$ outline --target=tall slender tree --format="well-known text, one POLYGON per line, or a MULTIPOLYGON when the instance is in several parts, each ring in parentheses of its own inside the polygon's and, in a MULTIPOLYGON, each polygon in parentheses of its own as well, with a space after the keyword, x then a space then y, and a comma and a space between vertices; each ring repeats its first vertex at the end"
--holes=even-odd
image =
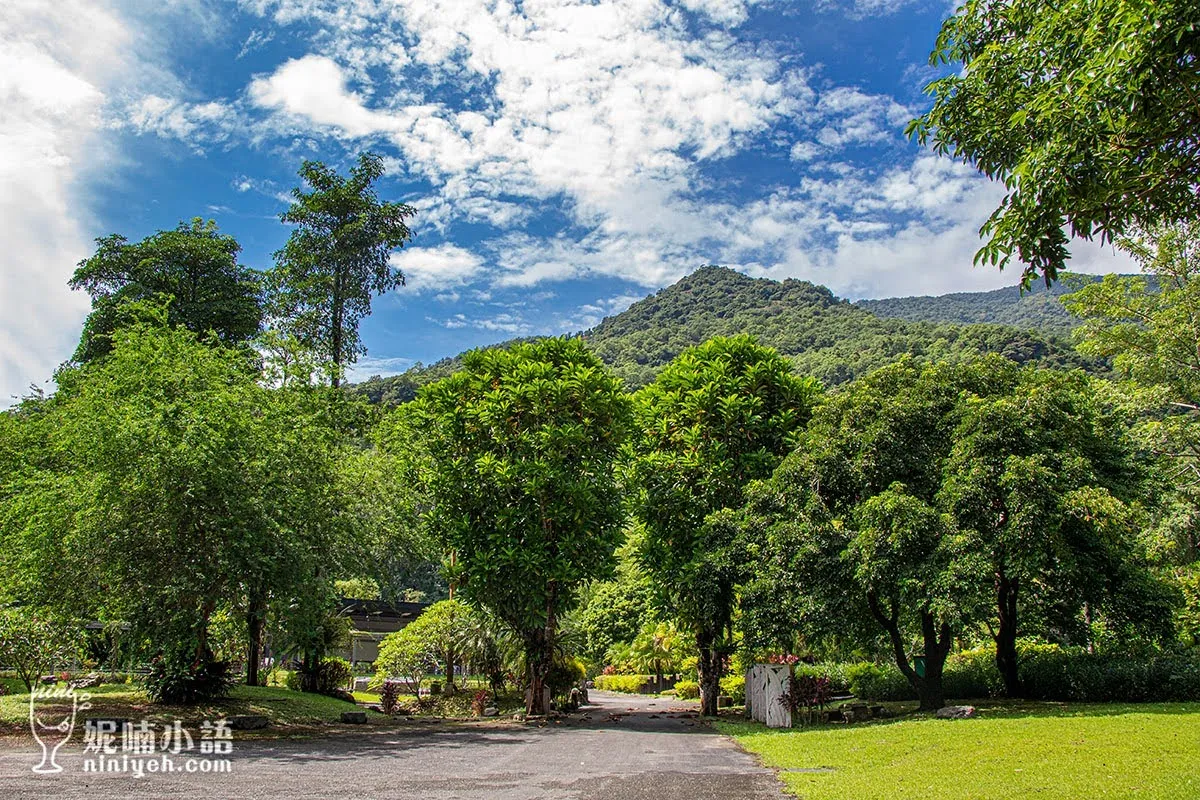
POLYGON ((330 379, 334 386, 340 385, 344 369, 365 352, 358 334, 359 322, 370 313, 372 297, 404 285, 404 274, 390 263, 390 253, 412 237, 406 222, 416 211, 407 204, 380 200, 374 186, 384 171, 382 157, 364 152, 346 177, 319 161, 305 161, 298 173, 310 189, 293 188, 293 204, 280 217, 284 223, 295 226, 285 246, 275 254, 276 266, 268 275, 269 310, 277 325, 315 352, 330 367, 330 379))
POLYGON ((415 414, 414 423, 425 432, 430 504, 426 515, 447 552, 455 554, 452 579, 464 599, 484 607, 517 632, 525 649, 528 714, 545 714, 550 699, 547 678, 555 662, 560 618, 575 603, 578 589, 589 580, 611 574, 625 516, 616 470, 617 457, 628 428, 629 402, 620 385, 578 339, 561 338, 465 354, 462 371, 423 389, 415 408, 401 407, 396 413, 415 414))
POLYGON ((702 713, 715 716, 724 651, 723 638, 730 625, 738 572, 728 525, 710 524, 710 514, 742 506, 745 486, 752 480, 766 478, 794 444, 793 437, 807 422, 819 389, 817 382, 794 375, 790 363, 774 350, 757 345, 750 337, 714 338, 679 355, 653 382, 635 395, 635 436, 633 444, 633 471, 636 484, 635 508, 647 531, 641 558, 663 607, 691 629, 697 647, 702 713))

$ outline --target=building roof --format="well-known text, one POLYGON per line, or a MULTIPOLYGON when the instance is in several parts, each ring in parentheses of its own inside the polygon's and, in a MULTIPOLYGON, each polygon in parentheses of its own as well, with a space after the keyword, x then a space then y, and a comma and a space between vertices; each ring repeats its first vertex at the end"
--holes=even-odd
POLYGON ((349 617, 355 630, 371 632, 392 632, 400 629, 418 617, 430 605, 425 603, 402 602, 392 603, 376 600, 364 600, 343 597, 339 601, 339 614, 349 617))

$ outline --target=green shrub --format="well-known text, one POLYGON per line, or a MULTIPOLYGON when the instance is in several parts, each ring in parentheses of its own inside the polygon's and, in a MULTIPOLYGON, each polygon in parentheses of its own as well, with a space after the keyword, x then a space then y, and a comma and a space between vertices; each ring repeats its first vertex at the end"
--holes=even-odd
POLYGON ((327 658, 320 662, 317 679, 317 693, 328 695, 335 695, 345 690, 352 674, 352 668, 347 660, 339 658, 327 658))
POLYGON ((721 679, 719 683, 720 689, 720 694, 732 697, 734 705, 745 705, 745 680, 744 676, 738 675, 730 675, 721 679))
POLYGON ((287 689, 294 691, 301 691, 302 687, 302 673, 298 670, 292 670, 287 672, 285 680, 285 685, 287 689))
POLYGON ((850 692, 850 683, 846 673, 846 668, 851 665, 843 663, 831 662, 823 662, 815 664, 800 663, 796 665, 794 673, 796 677, 824 678, 829 681, 831 691, 836 694, 844 694, 850 692))
POLYGON ((652 676, 646 675, 599 675, 594 682, 595 688, 606 691, 635 694, 641 693, 643 686, 652 681, 652 676))
MULTIPOLYGON (((676 682, 674 689, 676 696, 681 699, 695 699, 699 697, 699 685, 697 681, 684 680, 676 682)), ((744 692, 744 683, 743 685, 743 694, 744 692)))
POLYGON ((556 658, 546 678, 546 683, 553 697, 564 697, 569 695, 571 689, 578 686, 584 679, 586 674, 586 668, 580 660, 573 658, 556 658))
POLYGON ((236 680, 229 668, 228 662, 218 661, 196 664, 194 653, 185 650, 161 654, 151 661, 150 672, 143 681, 148 696, 155 702, 175 704, 191 704, 227 697, 236 680))
POLYGON ((892 701, 916 699, 915 692, 903 674, 894 666, 886 668, 871 663, 850 664, 844 669, 851 693, 861 699, 871 701, 892 701))
POLYGON ((1091 653, 1075 648, 1041 647, 1024 652, 1019 672, 1024 694, 1030 699, 1064 701, 1125 702, 1200 701, 1200 653, 1166 653, 1147 656, 1138 656, 1110 653, 1091 653))

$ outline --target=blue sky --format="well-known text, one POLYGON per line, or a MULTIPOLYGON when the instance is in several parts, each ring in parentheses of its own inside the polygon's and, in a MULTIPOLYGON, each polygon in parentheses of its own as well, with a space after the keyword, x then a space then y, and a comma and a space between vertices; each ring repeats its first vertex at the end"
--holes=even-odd
MULTIPOLYGON (((378 300, 362 334, 369 351, 356 374, 388 373, 512 336, 579 331, 706 263, 725 264, 755 276, 808 278, 852 299, 995 288, 1016 278, 971 266, 978 227, 1003 193, 968 168, 921 151, 902 137, 903 124, 926 105, 920 88, 935 74, 925 60, 950 4, 879 0, 763 0, 162 0, 8 0, 0 9, 0 177, 5 189, 0 198, 0 399, 45 381, 74 346, 89 303, 65 283, 95 237, 117 231, 134 240, 194 216, 210 217, 242 243, 244 263, 265 269, 289 232, 278 220, 301 160, 315 157, 344 169, 364 149, 382 153, 389 167, 379 193, 415 205, 414 239, 394 257, 410 285, 378 300)), ((1130 268, 1125 260, 1095 245, 1079 245, 1072 268, 1096 272, 1130 268)))

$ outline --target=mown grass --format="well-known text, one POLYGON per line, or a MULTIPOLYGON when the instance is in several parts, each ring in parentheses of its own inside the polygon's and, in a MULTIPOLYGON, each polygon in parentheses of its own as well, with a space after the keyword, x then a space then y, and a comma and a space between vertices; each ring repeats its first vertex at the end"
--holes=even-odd
POLYGON ((819 725, 805 729, 771 730, 755 723, 721 721, 717 727, 775 769, 793 795, 808 800, 868 800, 874 798, 920 798, 924 800, 1009 800, 1013 798, 1152 798, 1156 800, 1193 800, 1200 797, 1200 703, 1130 704, 980 704, 980 717, 969 720, 940 720, 916 714, 901 719, 849 725, 819 725))
MULTIPOLYGON (((106 717, 150 720, 154 723, 171 722, 178 719, 187 724, 197 724, 201 721, 241 715, 261 715, 267 717, 273 731, 320 726, 340 722, 341 712, 361 709, 352 703, 326 696, 300 692, 278 687, 236 686, 229 697, 221 701, 191 706, 162 705, 151 703, 145 693, 137 684, 105 684, 85 691, 90 697, 91 708, 82 714, 86 717, 106 717)), ((0 697, 0 733, 28 733, 29 694, 23 692, 0 697)), ((368 711, 368 719, 386 719, 382 715, 368 711)))

